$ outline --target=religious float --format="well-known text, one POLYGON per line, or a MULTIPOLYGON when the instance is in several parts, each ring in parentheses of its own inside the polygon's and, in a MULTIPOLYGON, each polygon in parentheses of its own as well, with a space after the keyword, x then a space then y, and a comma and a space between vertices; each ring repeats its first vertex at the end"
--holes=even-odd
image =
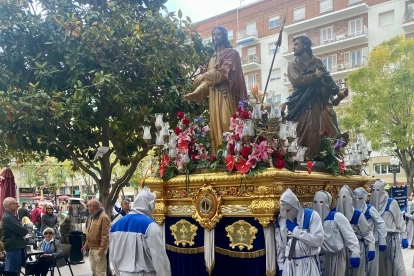
MULTIPOLYGON (((321 133, 321 158, 317 161, 305 161, 306 148, 297 145, 296 123, 281 121, 279 106, 270 102, 269 119, 264 119, 259 108, 255 109, 246 101, 241 101, 230 128, 234 131, 225 133, 223 145, 215 154, 210 154, 205 118, 200 116, 192 120, 179 111, 177 115, 179 122, 174 131, 169 131, 169 124, 163 121, 162 114, 156 114, 155 126, 157 130, 155 142, 159 158, 159 168, 154 177, 145 178, 145 183, 157 196, 154 217, 163 230, 168 255, 171 263, 172 275, 188 276, 209 275, 276 275, 276 247, 274 235, 275 212, 279 211, 281 194, 288 188, 295 193, 304 206, 310 207, 313 196, 317 191, 325 190, 332 194, 335 205, 338 191, 345 184, 352 188, 363 187, 368 190, 374 179, 370 177, 357 176, 362 170, 362 164, 368 161, 371 149, 370 143, 359 135, 357 141, 351 144, 346 155, 343 149, 344 141, 331 140, 326 132, 321 133)), ((144 126, 144 139, 151 144, 150 126, 144 126)))
MULTIPOLYGON (((248 98, 241 68, 237 68, 237 53, 226 46, 227 32, 223 27, 215 27, 212 33, 221 33, 222 40, 214 41, 218 58, 213 57, 209 62, 215 66, 194 81, 195 91, 184 96, 185 100, 204 99, 208 91, 208 84, 217 97, 209 97, 210 119, 201 115, 195 118, 181 112, 177 113, 178 124, 171 132, 169 122, 164 122, 162 114, 155 114, 155 133, 151 131, 151 125, 143 126, 143 138, 148 145, 157 147, 159 167, 154 177, 144 179, 145 185, 149 186, 157 195, 154 217, 163 230, 167 253, 171 262, 172 276, 234 276, 238 275, 261 276, 272 276, 277 274, 275 232, 275 215, 280 209, 280 196, 288 188, 294 192, 304 206, 309 207, 316 192, 325 190, 332 194, 335 205, 339 189, 346 184, 352 188, 363 187, 368 190, 373 178, 361 177, 362 165, 369 160, 371 145, 361 134, 352 139, 348 133, 340 133, 332 103, 337 104, 347 95, 348 91, 341 91, 328 72, 319 64, 304 73, 320 75, 314 83, 302 83, 289 97, 286 104, 280 103, 276 95, 267 90, 271 69, 262 95, 256 86, 248 98), (213 100, 218 97, 224 102, 230 103, 227 107, 213 100), (221 82, 221 74, 225 75, 231 85, 221 82), (229 74, 229 64, 235 64, 235 69, 229 74), (233 103, 234 99, 245 99, 238 102, 233 103), (289 114, 284 114, 287 105, 289 114), (233 91, 237 83, 239 90, 233 91), (212 123, 210 131, 208 120, 212 123), (228 99, 230 92, 234 95, 228 99)), ((280 47, 283 28, 283 22, 276 47, 280 47)), ((310 50, 310 38, 302 37, 307 44, 310 50)))

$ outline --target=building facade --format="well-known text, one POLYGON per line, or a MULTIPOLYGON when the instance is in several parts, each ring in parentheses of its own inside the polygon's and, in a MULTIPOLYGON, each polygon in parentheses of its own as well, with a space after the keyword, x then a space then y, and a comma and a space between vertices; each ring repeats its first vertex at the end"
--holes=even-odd
MULTIPOLYGON (((243 69, 248 90, 256 85, 263 94, 269 74, 270 76, 267 92, 272 93, 277 100, 283 103, 293 90, 287 76, 287 68, 288 62, 294 60, 292 48, 293 38, 299 35, 305 35, 311 37, 313 51, 315 55, 322 59, 335 80, 343 88, 347 87, 347 77, 350 72, 366 64, 371 50, 383 41, 400 34, 406 37, 414 37, 414 0, 259 0, 247 5, 242 5, 245 0, 241 0, 239 7, 227 12, 196 23, 195 27, 202 37, 205 44, 211 41, 211 32, 214 26, 223 25, 229 32, 229 39, 234 48, 238 50, 241 56, 243 69), (279 37, 280 28, 285 17, 286 22, 282 38, 282 44, 277 54, 273 67, 271 65, 276 42, 279 37)), ((390 158, 389 156, 374 156, 367 166, 366 170, 370 176, 374 170, 378 170, 377 176, 392 181, 392 174, 386 173, 381 164, 385 167, 390 158)), ((398 182, 406 182, 403 170, 398 176, 398 182)), ((341 103, 346 104, 352 96, 352 90, 350 96, 341 103)))

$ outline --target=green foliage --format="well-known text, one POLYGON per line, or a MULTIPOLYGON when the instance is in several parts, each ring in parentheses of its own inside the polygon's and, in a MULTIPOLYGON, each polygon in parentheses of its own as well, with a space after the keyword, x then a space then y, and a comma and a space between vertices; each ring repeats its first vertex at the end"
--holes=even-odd
POLYGON ((414 101, 414 39, 406 39, 402 36, 397 36, 378 45, 370 53, 368 65, 352 72, 349 76, 348 82, 351 89, 354 93, 350 105, 345 111, 346 115, 341 122, 344 127, 365 135, 367 139, 372 141, 374 150, 381 150, 398 156, 407 175, 407 182, 411 184, 414 173, 414 101))
POLYGON ((172 14, 163 12, 164 0, 93 1, 87 0, 39 0, 35 4, 42 9, 42 14, 35 14, 26 1, 6 0, 0 2, 0 112, 0 122, 3 127, 2 140, 7 151, 19 151, 26 150, 55 157, 60 161, 72 159, 77 167, 87 172, 97 183, 105 205, 107 198, 114 204, 121 187, 131 178, 139 161, 144 157, 149 149, 142 138, 141 125, 151 123, 151 114, 164 112, 166 120, 174 121, 176 112, 202 113, 205 107, 192 106, 180 100, 183 94, 193 88, 191 78, 200 63, 204 65, 212 50, 205 48, 199 35, 191 30, 191 23, 172 14), (116 188, 110 191, 111 170, 117 163, 130 166, 115 184, 116 188), (110 152, 97 160, 93 158, 99 145, 111 147, 110 152), (111 153, 116 157, 110 162, 111 153))

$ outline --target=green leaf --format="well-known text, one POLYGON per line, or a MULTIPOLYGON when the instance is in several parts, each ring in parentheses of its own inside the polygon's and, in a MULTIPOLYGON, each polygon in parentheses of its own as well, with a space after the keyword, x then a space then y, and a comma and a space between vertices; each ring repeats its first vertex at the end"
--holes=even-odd
POLYGON ((180 8, 178 11, 178 18, 180 18, 181 19, 183 15, 182 11, 181 10, 180 8))

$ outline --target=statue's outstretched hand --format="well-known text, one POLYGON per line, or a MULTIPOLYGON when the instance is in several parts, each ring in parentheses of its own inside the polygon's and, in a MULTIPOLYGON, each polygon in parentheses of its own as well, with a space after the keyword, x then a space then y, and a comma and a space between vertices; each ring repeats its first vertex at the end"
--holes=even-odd
POLYGON ((189 93, 185 95, 184 95, 183 99, 186 101, 190 101, 196 98, 196 93, 192 92, 190 93, 189 93))

